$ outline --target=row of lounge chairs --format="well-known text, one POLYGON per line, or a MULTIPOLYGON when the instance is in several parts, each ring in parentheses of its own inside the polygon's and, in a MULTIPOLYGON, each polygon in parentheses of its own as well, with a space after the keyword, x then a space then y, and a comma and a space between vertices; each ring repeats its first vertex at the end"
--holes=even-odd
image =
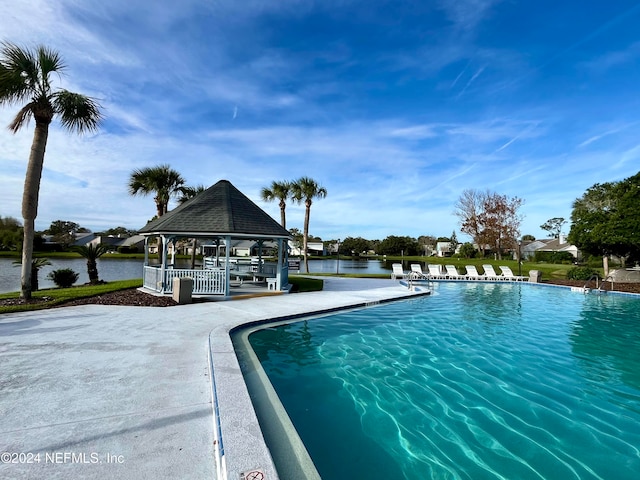
POLYGON ((446 265, 443 272, 441 265, 433 264, 428 264, 428 273, 424 273, 420 264, 411 264, 411 272, 404 272, 401 263, 396 263, 392 265, 391 279, 409 279, 440 280, 475 280, 498 281, 527 281, 530 277, 514 275, 510 267, 504 266, 500 266, 501 274, 496 273, 494 267, 488 264, 483 265, 484 273, 480 274, 475 266, 471 265, 465 266, 466 270, 466 274, 459 274, 454 265, 446 265))

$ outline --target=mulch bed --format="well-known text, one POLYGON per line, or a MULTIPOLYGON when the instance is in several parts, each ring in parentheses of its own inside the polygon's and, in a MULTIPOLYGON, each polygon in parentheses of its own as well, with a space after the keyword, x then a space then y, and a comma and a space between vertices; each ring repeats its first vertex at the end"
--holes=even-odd
MULTIPOLYGON (((92 304, 105 305, 142 306, 165 307, 179 305, 171 297, 163 296, 156 296, 139 291, 134 288, 71 301, 55 306, 71 306, 92 304)), ((614 291, 634 293, 640 294, 640 283, 614 283, 614 291)), ((555 279, 551 281, 542 281, 545 283, 568 286, 584 287, 586 281, 564 280, 559 280, 555 279)), ((5 299, 0 301, 0 306, 25 304, 21 299, 5 299)), ((46 298, 33 298, 30 303, 45 303, 49 300, 46 298)), ((607 291, 611 289, 611 285, 608 281, 603 288, 607 291)), ((205 300, 194 298, 194 303, 205 300)), ((590 288, 595 288, 595 284, 591 281, 590 288)))
POLYGON ((60 306, 69 306, 93 304, 102 305, 148 306, 165 307, 179 305, 169 296, 157 296, 138 291, 135 287, 134 289, 123 290, 107 293, 93 297, 79 299, 64 303, 60 306))
MULTIPOLYGON (((156 296, 139 291, 135 288, 107 293, 95 296, 73 300, 56 305, 53 307, 94 304, 101 305, 149 306, 164 307, 178 305, 172 297, 162 296, 156 296)), ((21 305, 26 303, 21 299, 14 298, 0 300, 0 306, 4 306, 21 305)), ((39 304, 46 303, 52 299, 48 297, 35 297, 27 303, 31 304, 39 304)))

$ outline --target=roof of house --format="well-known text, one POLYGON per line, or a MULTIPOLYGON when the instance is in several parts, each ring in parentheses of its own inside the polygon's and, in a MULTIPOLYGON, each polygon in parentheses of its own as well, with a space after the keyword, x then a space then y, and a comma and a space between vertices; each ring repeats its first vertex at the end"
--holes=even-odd
POLYGON ((228 180, 221 180, 203 192, 162 216, 150 222, 140 230, 138 234, 182 234, 186 236, 193 235, 231 235, 236 237, 255 238, 290 238, 290 233, 235 187, 228 180))
POLYGON ((543 241, 545 245, 537 249, 543 251, 558 251, 565 250, 572 247, 571 243, 565 242, 561 243, 559 239, 555 238, 551 239, 547 239, 543 241))

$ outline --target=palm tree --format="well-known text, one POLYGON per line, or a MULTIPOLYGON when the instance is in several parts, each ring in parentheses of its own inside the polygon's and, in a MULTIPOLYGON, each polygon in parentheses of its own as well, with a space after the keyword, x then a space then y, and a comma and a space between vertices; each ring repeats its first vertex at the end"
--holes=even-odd
MULTIPOLYGON (((148 167, 141 169, 136 169, 131 173, 129 183, 129 193, 134 196, 139 194, 146 195, 153 193, 155 194, 154 200, 156 204, 157 216, 158 218, 164 215, 168 210, 168 205, 170 198, 183 192, 185 180, 177 171, 172 169, 167 163, 156 167, 148 167)), ((163 250, 162 241, 158 240, 158 257, 162 262, 163 250)))
POLYGON ((165 164, 155 167, 149 167, 134 170, 131 174, 128 186, 130 195, 142 195, 155 194, 154 200, 156 204, 157 213, 157 217, 163 216, 168 210, 168 204, 171 197, 182 193, 185 180, 177 171, 172 169, 169 165, 165 164))
POLYGON ((302 177, 295 182, 291 184, 292 194, 294 200, 298 203, 302 203, 303 199, 306 207, 303 232, 303 247, 305 267, 307 273, 309 272, 308 265, 308 250, 307 252, 309 228, 310 209, 314 198, 325 198, 327 194, 327 190, 323 187, 319 186, 316 181, 308 177, 302 177))
POLYGON ((178 203, 181 205, 187 201, 193 198, 207 189, 207 187, 201 184, 200 184, 195 187, 187 186, 181 187, 180 190, 181 195, 178 199, 178 203))
MULTIPOLYGON (((201 184, 200 184, 195 187, 186 186, 181 189, 182 196, 178 200, 180 205, 193 198, 207 189, 207 187, 201 184)), ((191 269, 195 269, 197 239, 193 238, 192 242, 191 261, 191 269)))
MULTIPOLYGON (((39 270, 43 267, 52 265, 48 259, 44 258, 33 258, 31 268, 31 291, 39 291, 39 281, 38 276, 39 270)), ((21 266, 21 261, 14 261, 14 266, 21 266)))
POLYGON ((49 127, 54 117, 58 116, 63 127, 71 132, 80 134, 97 130, 102 118, 99 104, 89 97, 62 89, 54 91, 51 85, 51 75, 63 73, 65 67, 59 54, 44 46, 39 46, 34 49, 22 48, 4 41, 0 48, 0 105, 24 104, 8 127, 14 134, 27 124, 32 117, 35 121, 35 129, 25 179, 22 204, 22 213, 24 221, 21 279, 21 297, 28 301, 31 297, 32 288, 31 275, 35 219, 37 215, 39 191, 49 127))
POLYGON ((87 260, 87 268, 90 284, 94 285, 99 283, 99 278, 97 266, 97 259, 101 256, 109 251, 109 246, 101 243, 99 244, 90 244, 82 246, 77 246, 73 247, 73 250, 80 254, 84 258, 87 260))
POLYGON ((279 182, 273 181, 270 187, 263 187, 261 191, 261 197, 264 201, 268 201, 270 202, 278 199, 281 213, 281 226, 286 229, 286 214, 285 216, 286 202, 290 198, 292 186, 291 183, 286 181, 279 182))

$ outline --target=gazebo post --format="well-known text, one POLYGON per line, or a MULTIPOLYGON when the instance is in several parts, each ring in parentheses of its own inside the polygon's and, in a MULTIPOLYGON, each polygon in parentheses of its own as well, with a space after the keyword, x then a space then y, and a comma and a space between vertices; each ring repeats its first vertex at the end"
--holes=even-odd
POLYGON ((231 236, 226 236, 225 239, 226 246, 225 251, 225 278, 226 276, 225 285, 225 296, 230 298, 230 254, 231 236))
POLYGON ((175 237, 172 237, 171 240, 172 249, 171 260, 171 264, 175 269, 175 265, 176 245, 176 241, 175 237))
POLYGON ((144 266, 148 266, 149 264, 148 240, 149 238, 150 237, 146 236, 144 238, 144 266))
POLYGON ((278 291, 282 289, 282 278, 283 262, 284 254, 283 249, 284 251, 283 245, 284 243, 282 238, 278 238, 278 255, 276 281, 276 288, 278 291))
POLYGON ((165 235, 161 235, 162 249, 162 262, 161 267, 162 289, 160 293, 164 294, 166 290, 166 284, 167 250, 167 243, 165 235))
POLYGON ((263 240, 258 240, 258 270, 261 274, 263 271, 262 252, 263 240))

